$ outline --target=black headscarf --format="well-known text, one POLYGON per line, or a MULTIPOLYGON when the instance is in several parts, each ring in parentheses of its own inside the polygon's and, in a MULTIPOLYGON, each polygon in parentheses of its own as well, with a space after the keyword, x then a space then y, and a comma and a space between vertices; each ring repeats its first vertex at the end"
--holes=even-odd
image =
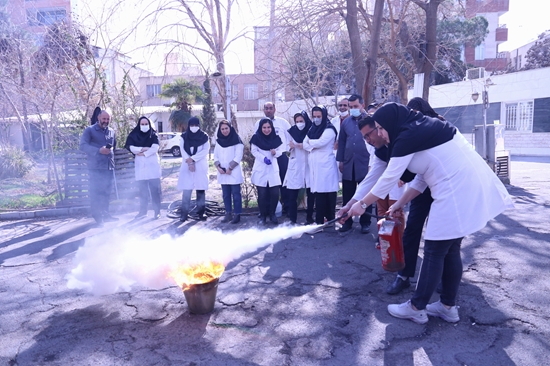
POLYGON ((374 120, 387 131, 390 141, 388 147, 389 151, 388 154, 389 158, 406 156, 412 153, 429 149, 449 141, 453 138, 456 132, 456 128, 448 122, 425 116, 421 113, 413 111, 403 105, 396 103, 387 103, 376 111, 373 116, 374 120))
POLYGON ((160 145, 158 135, 154 129, 149 119, 145 116, 141 116, 138 120, 137 126, 130 132, 128 136, 125 144, 125 148, 130 151, 130 146, 143 147, 150 147, 154 144, 160 145), (149 127, 149 131, 145 132, 141 132, 140 124, 143 119, 147 120, 149 127))
POLYGON ((243 143, 236 131, 229 122, 225 121, 223 121, 219 123, 216 142, 222 147, 226 148, 227 147, 233 146, 239 144, 243 144, 243 143), (230 132, 228 136, 224 136, 221 132, 221 127, 224 123, 225 124, 229 126, 230 130, 230 132))
POLYGON ((191 126, 200 126, 200 120, 196 117, 191 117, 188 122, 188 127, 186 131, 182 135, 183 143, 184 141, 183 147, 186 153, 190 156, 194 155, 197 151, 198 147, 206 143, 209 139, 207 135, 203 131, 199 129, 196 133, 191 132, 189 128, 191 126))
POLYGON ((262 150, 268 150, 275 149, 281 145, 282 145, 282 141, 280 137, 276 135, 272 120, 270 119, 264 118, 260 120, 259 125, 257 130, 250 140, 250 143, 255 145, 262 150), (262 131, 262 127, 265 123, 269 123, 271 127, 271 132, 269 135, 265 135, 262 131))
POLYGON ((409 108, 420 112, 424 115, 430 117, 436 118, 440 118, 440 116, 433 109, 427 101, 419 97, 416 97, 411 99, 407 105, 409 108))
POLYGON ((312 116, 314 111, 321 111, 322 115, 322 120, 319 126, 313 124, 307 133, 307 136, 311 139, 319 139, 323 133, 327 128, 332 128, 335 133, 335 139, 337 135, 337 131, 328 118, 328 113, 326 107, 323 105, 317 105, 312 108, 312 116))
POLYGON ((98 105, 94 110, 94 111, 91 118, 91 125, 94 125, 97 121, 98 123, 98 119, 99 113, 100 115, 102 111, 100 107, 98 105))
POLYGON ((309 117, 306 111, 302 110, 301 112, 294 115, 294 119, 295 125, 291 127, 288 131, 289 133, 292 137, 297 143, 302 143, 309 130, 312 125, 312 122, 309 117), (296 118, 300 116, 301 116, 303 117, 305 122, 305 126, 301 131, 296 125, 296 118))

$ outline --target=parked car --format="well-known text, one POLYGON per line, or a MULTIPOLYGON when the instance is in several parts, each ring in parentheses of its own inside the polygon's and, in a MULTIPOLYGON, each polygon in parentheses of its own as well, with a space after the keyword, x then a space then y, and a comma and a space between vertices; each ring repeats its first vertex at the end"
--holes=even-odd
POLYGON ((163 153, 169 152, 176 157, 181 157, 180 144, 180 140, 181 134, 173 132, 162 133, 158 133, 160 144, 160 152, 163 153))

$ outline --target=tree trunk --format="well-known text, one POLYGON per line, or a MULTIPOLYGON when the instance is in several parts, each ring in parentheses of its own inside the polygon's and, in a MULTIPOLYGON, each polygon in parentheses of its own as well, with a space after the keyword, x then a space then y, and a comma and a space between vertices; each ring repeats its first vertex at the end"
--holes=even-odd
MULTIPOLYGON (((346 0, 346 6, 347 14, 345 18, 350 40, 350 45, 352 57, 352 66, 355 77, 355 91, 358 92, 361 90, 361 86, 364 84, 367 73, 367 66, 365 65, 357 17, 358 15, 357 0, 346 0)), ((376 0, 380 2, 384 0, 376 0)))
POLYGON ((376 0, 374 8, 373 23, 371 31, 371 40, 366 63, 366 78, 365 78, 362 92, 363 98, 366 104, 370 103, 372 101, 374 93, 375 82, 374 82, 377 69, 377 63, 380 39, 381 26, 383 14, 384 0, 376 0))

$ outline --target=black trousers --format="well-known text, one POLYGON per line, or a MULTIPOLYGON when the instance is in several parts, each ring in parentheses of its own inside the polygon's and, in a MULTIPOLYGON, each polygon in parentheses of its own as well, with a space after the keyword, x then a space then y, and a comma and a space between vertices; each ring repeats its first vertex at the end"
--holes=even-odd
POLYGON ((397 273, 402 276, 414 278, 421 238, 425 221, 429 213, 433 200, 430 189, 428 187, 423 193, 414 198, 411 202, 408 216, 403 236, 403 242, 405 262, 405 268, 397 273))
POLYGON ((108 215, 111 191, 113 187, 114 173, 112 170, 102 169, 89 169, 89 193, 92 217, 98 222, 103 222, 103 215, 108 215))
POLYGON ((155 214, 160 213, 161 203, 161 183, 160 178, 156 178, 158 179, 140 180, 137 181, 139 190, 140 204, 140 212, 146 213, 148 208, 149 196, 151 197, 152 204, 155 214))
POLYGON ((268 186, 266 187, 257 186, 258 196, 258 204, 260 215, 264 218, 275 214, 276 209, 279 198, 279 185, 271 187, 268 186))
POLYGON ((279 167, 279 174, 281 181, 280 191, 281 199, 281 203, 284 211, 288 211, 289 199, 288 192, 287 188, 282 186, 287 172, 288 164, 289 159, 286 153, 284 153, 276 159, 279 167))
MULTIPOLYGON (((354 169, 352 175, 352 180, 346 180, 342 179, 342 193, 343 205, 346 205, 353 197, 356 191, 358 185, 362 180, 356 180, 354 169)), ((370 226, 371 220, 371 216, 367 215, 367 213, 372 213, 372 204, 366 208, 365 213, 360 216, 360 226, 370 226)), ((352 226, 353 222, 353 218, 351 217, 346 220, 344 225, 352 226)))
POLYGON ((315 220, 317 224, 323 224, 325 217, 329 221, 335 218, 335 210, 336 204, 337 192, 315 192, 315 196, 316 216, 315 220))
MULTIPOLYGON (((288 210, 288 216, 292 223, 296 223, 297 219, 297 209, 298 205, 297 201, 300 189, 287 189, 289 199, 288 210)), ((311 192, 309 188, 306 188, 307 200, 307 210, 306 208, 307 221, 313 221, 313 209, 315 201, 315 195, 311 192)))

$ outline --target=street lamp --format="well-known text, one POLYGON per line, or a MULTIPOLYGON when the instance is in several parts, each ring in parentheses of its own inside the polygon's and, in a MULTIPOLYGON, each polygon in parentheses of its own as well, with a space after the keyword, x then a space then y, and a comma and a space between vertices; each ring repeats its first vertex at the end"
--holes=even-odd
MULTIPOLYGON (((488 90, 489 86, 495 85, 489 77, 488 79, 484 80, 483 85, 482 97, 483 117, 482 140, 482 158, 488 162, 487 145, 487 110, 489 107, 489 99, 488 90)), ((479 98, 479 94, 476 90, 471 96, 475 104, 479 98)))
MULTIPOLYGON (((225 110, 226 119, 231 122, 231 84, 230 79, 228 75, 226 75, 225 78, 225 89, 226 97, 224 110, 225 110)), ((218 78, 222 76, 221 72, 217 71, 212 74, 212 77, 218 78)))

